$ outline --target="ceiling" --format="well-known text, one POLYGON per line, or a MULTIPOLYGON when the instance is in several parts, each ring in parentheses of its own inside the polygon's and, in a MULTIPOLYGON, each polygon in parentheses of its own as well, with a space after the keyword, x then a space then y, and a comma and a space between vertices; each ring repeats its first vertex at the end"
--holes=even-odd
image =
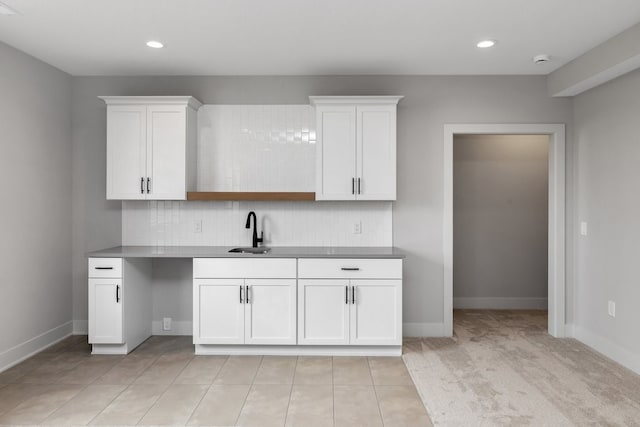
POLYGON ((546 74, 640 21, 640 1, 632 0, 90 0, 0 0, 17 11, 18 15, 0 17, 0 40, 74 75, 315 75, 338 74, 546 74), (482 50, 475 47, 476 42, 487 38, 499 41, 494 48, 482 50), (533 64, 531 57, 542 53, 552 55, 552 62, 542 65, 533 64), (151 49, 145 46, 147 40, 158 40, 166 44, 164 49, 151 49))

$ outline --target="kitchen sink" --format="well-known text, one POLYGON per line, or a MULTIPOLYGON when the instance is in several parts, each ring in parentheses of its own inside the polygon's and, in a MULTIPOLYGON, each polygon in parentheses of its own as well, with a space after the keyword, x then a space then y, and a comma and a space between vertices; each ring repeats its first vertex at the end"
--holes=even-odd
POLYGON ((263 247, 237 247, 239 248, 234 248, 228 251, 228 252, 233 253, 238 253, 259 254, 265 254, 269 252, 271 248, 263 247))

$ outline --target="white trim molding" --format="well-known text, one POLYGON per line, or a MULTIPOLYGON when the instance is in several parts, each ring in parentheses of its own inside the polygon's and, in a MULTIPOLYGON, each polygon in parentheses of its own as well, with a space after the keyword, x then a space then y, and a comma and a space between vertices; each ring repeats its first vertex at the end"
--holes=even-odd
POLYGON ((152 335, 158 335, 181 336, 189 336, 193 335, 193 321, 172 321, 172 330, 164 331, 162 328, 162 320, 152 321, 152 335))
POLYGON ((404 96, 309 96, 310 104, 314 106, 320 104, 329 104, 333 105, 342 104, 388 104, 397 105, 404 96))
POLYGON ((454 134, 549 135, 549 222, 548 231, 549 235, 548 264, 548 308, 549 312, 548 331, 553 337, 564 337, 565 315, 565 124, 444 124, 444 206, 443 229, 444 293, 443 303, 444 321, 444 334, 451 337, 453 333, 453 148, 454 134))
POLYGON ((596 351, 611 359, 640 375, 640 354, 635 354, 624 348, 614 343, 607 338, 587 330, 576 325, 572 325, 571 331, 574 338, 590 347, 596 351))
POLYGON ((493 310, 546 310, 548 307, 548 298, 524 297, 453 297, 453 309, 470 309, 493 310))
POLYGON ((72 322, 70 321, 53 328, 41 334, 11 348, 1 353, 0 354, 0 372, 4 371, 37 353, 53 345, 71 335, 72 331, 72 322))
POLYGON ((402 346, 341 346, 319 345, 219 345, 195 344, 195 355, 253 355, 276 356, 345 356, 402 356, 402 346))

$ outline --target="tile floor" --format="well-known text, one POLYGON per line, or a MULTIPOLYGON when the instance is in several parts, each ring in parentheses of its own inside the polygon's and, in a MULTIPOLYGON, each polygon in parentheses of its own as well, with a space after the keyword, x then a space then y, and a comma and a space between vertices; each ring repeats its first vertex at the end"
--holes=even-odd
POLYGON ((431 426, 431 421, 401 358, 329 357, 194 356, 190 337, 152 337, 128 356, 90 356, 85 336, 73 336, 0 374, 0 425, 39 424, 56 425, 151 425, 338 426, 431 426))

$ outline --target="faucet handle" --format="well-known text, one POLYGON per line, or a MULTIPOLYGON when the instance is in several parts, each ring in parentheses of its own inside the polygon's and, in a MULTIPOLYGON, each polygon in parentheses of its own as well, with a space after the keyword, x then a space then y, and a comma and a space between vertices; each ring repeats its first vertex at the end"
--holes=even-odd
POLYGON ((261 231, 260 236, 257 240, 258 243, 263 243, 264 241, 264 231, 261 231))

